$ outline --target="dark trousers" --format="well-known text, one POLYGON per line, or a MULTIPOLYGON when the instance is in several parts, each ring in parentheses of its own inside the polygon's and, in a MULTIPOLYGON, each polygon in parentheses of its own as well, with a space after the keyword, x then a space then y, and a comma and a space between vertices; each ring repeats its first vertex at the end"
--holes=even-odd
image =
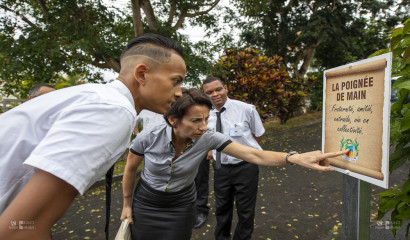
POLYGON ((216 214, 217 225, 215 231, 215 240, 231 239, 231 235, 230 233, 232 222, 234 202, 235 202, 238 215, 238 222, 235 229, 233 239, 236 240, 240 240, 251 239, 254 228, 255 209, 258 185, 258 180, 259 170, 257 165, 245 162, 242 162, 236 165, 222 165, 219 170, 215 169, 214 182, 214 187, 216 202, 216 214))
POLYGON ((209 207, 207 206, 208 202, 209 190, 209 174, 210 166, 209 162, 205 157, 201 162, 199 166, 197 175, 195 179, 196 189, 197 194, 196 205, 196 211, 207 215, 209 212, 209 207))

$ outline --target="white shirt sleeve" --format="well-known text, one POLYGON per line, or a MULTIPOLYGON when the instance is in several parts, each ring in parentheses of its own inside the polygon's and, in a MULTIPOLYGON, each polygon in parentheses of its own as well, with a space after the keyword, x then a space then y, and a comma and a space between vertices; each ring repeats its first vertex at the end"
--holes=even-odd
POLYGON ((117 105, 101 104, 87 104, 66 109, 57 116, 50 116, 57 118, 55 122, 42 141, 36 147, 28 158, 23 162, 27 166, 37 168, 50 173, 65 181, 77 189, 82 195, 87 187, 100 178, 115 162, 119 156, 127 147, 135 119, 130 111, 123 107, 117 105))
POLYGON ((255 137, 259 137, 263 135, 265 131, 262 121, 258 112, 257 111, 255 106, 253 104, 250 113, 250 128, 255 137))

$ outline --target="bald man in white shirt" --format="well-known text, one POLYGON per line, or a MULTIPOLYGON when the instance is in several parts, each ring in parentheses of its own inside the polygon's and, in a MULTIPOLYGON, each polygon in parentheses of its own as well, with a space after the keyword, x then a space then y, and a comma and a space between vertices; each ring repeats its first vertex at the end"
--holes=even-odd
POLYGON ((182 95, 181 84, 185 76, 186 68, 182 48, 170 39, 154 34, 146 34, 135 38, 126 47, 120 58, 121 68, 118 79, 109 84, 86 84, 67 88, 52 92, 31 100, 1 115, 0 120, 0 136, 2 143, 0 149, 0 239, 50 239, 50 229, 66 210, 77 195, 82 194, 111 167, 128 146, 130 136, 136 121, 136 114, 145 109, 162 114, 182 95), (26 229, 20 229, 11 223, 18 221, 27 221, 32 225, 26 229))
POLYGON ((56 90, 56 88, 48 84, 42 83, 38 83, 40 84, 37 84, 30 89, 29 92, 28 98, 31 99, 56 90))

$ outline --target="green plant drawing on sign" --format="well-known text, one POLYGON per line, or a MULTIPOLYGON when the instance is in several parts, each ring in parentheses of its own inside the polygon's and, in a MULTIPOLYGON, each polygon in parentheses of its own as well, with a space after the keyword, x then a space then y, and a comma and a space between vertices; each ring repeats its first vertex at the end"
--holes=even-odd
POLYGON ((343 136, 340 142, 341 143, 340 147, 340 151, 350 149, 349 156, 349 157, 358 156, 359 152, 358 147, 359 149, 359 143, 358 143, 356 138, 355 137, 354 142, 350 139, 344 139, 344 137, 343 136))

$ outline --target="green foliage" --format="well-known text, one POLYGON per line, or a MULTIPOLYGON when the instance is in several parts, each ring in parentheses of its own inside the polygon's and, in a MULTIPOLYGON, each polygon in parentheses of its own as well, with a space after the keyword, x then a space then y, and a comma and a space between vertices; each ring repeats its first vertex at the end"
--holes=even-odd
MULTIPOLYGON (((378 211, 378 219, 380 219, 388 212, 392 210, 391 216, 391 220, 393 224, 392 232, 395 237, 397 229, 401 228, 403 221, 410 220, 410 174, 408 179, 402 186, 401 191, 398 190, 398 186, 391 190, 386 191, 378 194, 380 197, 380 201, 378 211)), ((406 237, 410 236, 409 235, 409 231, 410 223, 409 223, 406 228, 407 229, 406 233, 406 237)))
POLYGON ((311 92, 312 86, 317 82, 317 78, 313 75, 304 78, 300 76, 291 78, 287 81, 285 81, 284 86, 286 93, 285 98, 282 98, 277 109, 277 116, 281 119, 281 123, 284 124, 288 119, 292 117, 295 112, 300 110, 306 104, 305 100, 307 95, 311 92))
MULTIPOLYGON (((393 89, 398 89, 397 93, 398 101, 393 104, 391 108, 391 128, 390 143, 395 146, 393 151, 390 156, 390 172, 394 171, 410 160, 410 104, 405 101, 409 98, 410 88, 410 18, 403 23, 403 27, 397 28, 391 31, 390 40, 390 48, 378 51, 372 56, 381 54, 387 52, 393 52, 393 59, 392 70, 393 76, 399 77, 393 85, 393 89)), ((393 209, 391 216, 393 223, 397 223, 397 227, 392 229, 394 236, 398 227, 401 227, 403 220, 410 220, 410 173, 408 179, 403 185, 401 191, 396 190, 398 188, 378 194, 381 195, 379 207, 379 218, 382 218, 386 212, 393 209)), ((409 234, 410 222, 407 227, 406 238, 409 234)))
POLYGON ((198 57, 204 53, 199 49, 197 44, 193 45, 186 36, 175 34, 174 36, 176 41, 179 43, 184 50, 185 61, 187 66, 187 71, 186 76, 184 82, 191 84, 193 86, 199 87, 202 82, 200 77, 210 72, 212 68, 212 65, 210 61, 203 57, 198 57))
POLYGON ((1 91, 9 94, 24 97, 31 86, 41 82, 55 84, 61 74, 73 75, 78 74, 86 76, 89 82, 102 82, 102 74, 93 72, 92 65, 104 68, 109 68, 107 61, 117 62, 122 48, 125 43, 121 39, 112 37, 115 32, 113 23, 118 16, 112 12, 108 12, 105 7, 92 1, 48 1, 46 5, 42 6, 36 1, 9 1, 2 1, 2 8, 7 13, 1 18, 0 31, 0 54, 2 58, 0 62, 0 81, 3 85, 1 91))
POLYGON ((89 82, 104 82, 103 76, 99 69, 110 69, 116 72, 120 71, 119 57, 126 44, 136 36, 148 32, 156 33, 172 38, 182 45, 186 54, 187 72, 186 81, 198 85, 200 76, 208 72, 211 65, 203 56, 202 52, 196 50, 195 46, 191 45, 186 37, 176 31, 185 27, 184 22, 188 20, 194 25, 200 25, 210 28, 216 25, 216 20, 210 12, 217 4, 219 0, 205 0, 200 3, 175 0, 150 0, 138 1, 142 4, 134 11, 140 13, 139 17, 134 15, 130 4, 127 9, 120 9, 115 5, 115 1, 102 1, 86 0, 66 1, 48 0, 50 1, 2 0, 0 4, 0 77, 1 92, 7 95, 14 95, 18 97, 25 97, 30 87, 40 82, 44 82, 56 85, 61 75, 75 76, 80 75, 89 82))
POLYGON ((309 85, 313 82, 314 78, 304 79, 290 79, 289 75, 279 56, 269 57, 259 55, 259 51, 249 48, 242 50, 229 49, 225 53, 215 65, 212 75, 217 76, 223 79, 228 88, 229 93, 232 98, 251 103, 255 105, 262 118, 265 118, 271 114, 277 115, 281 119, 281 123, 285 123, 291 117, 293 112, 301 108, 304 103, 304 99, 309 85))
POLYGON ((309 1, 295 0, 291 1, 285 0, 237 0, 234 1, 242 16, 238 20, 242 26, 241 39, 249 46, 262 49, 267 56, 279 55, 287 65, 292 76, 304 76, 311 64, 322 70, 342 65, 346 63, 365 58, 370 54, 378 49, 386 47, 387 43, 385 39, 387 35, 387 29, 391 29, 408 15, 408 6, 401 6, 398 1, 363 0, 359 1, 327 1, 319 0, 309 1))
POLYGON ((307 73, 308 78, 309 77, 314 77, 318 79, 319 80, 315 82, 311 88, 311 91, 308 96, 309 102, 309 109, 311 110, 318 111, 322 110, 323 104, 323 72, 316 72, 314 73, 307 73))
POLYGON ((82 76, 80 75, 75 75, 71 76, 63 77, 60 76, 59 80, 58 80, 56 85, 56 89, 61 89, 67 87, 78 85, 86 83, 86 82, 82 76))
POLYGON ((343 1, 325 1, 319 0, 309 1, 295 0, 291 1, 283 0, 234 0, 234 4, 238 9, 240 17, 236 18, 237 24, 243 26, 240 34, 241 40, 247 46, 259 49, 267 56, 280 55, 288 68, 288 72, 292 78, 298 78, 306 76, 316 76, 319 80, 313 85, 309 97, 310 107, 313 111, 322 109, 323 83, 320 73, 324 70, 362 59, 379 49, 387 47, 388 42, 386 38, 389 30, 409 16, 407 1, 383 1, 377 0, 343 1), (309 71, 319 72, 309 75, 309 71))

